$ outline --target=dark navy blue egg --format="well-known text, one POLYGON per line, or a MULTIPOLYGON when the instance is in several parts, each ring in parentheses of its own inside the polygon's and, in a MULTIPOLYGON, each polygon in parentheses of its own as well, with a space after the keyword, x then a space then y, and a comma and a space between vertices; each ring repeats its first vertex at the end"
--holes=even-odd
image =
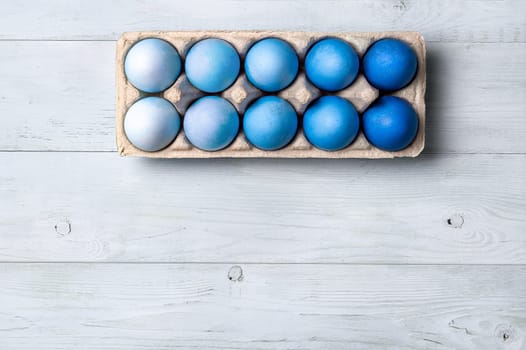
POLYGON ((189 107, 184 116, 183 125, 186 138, 196 147, 208 151, 214 151, 222 149, 228 146, 234 139, 237 135, 239 128, 239 117, 233 105, 225 99, 217 96, 206 96, 197 100, 189 107))
POLYGON ((350 145, 356 137, 359 131, 360 122, 358 113, 352 104, 346 99, 336 96, 323 96, 311 104, 305 112, 303 120, 303 127, 305 135, 310 143, 323 150, 334 151, 342 149, 350 145))
POLYGON ((398 97, 390 96, 383 96, 376 100, 363 114, 363 130, 366 137, 371 144, 381 149, 389 151, 398 151, 403 149, 410 145, 415 138, 418 130, 419 122, 417 114, 409 103, 405 100, 398 97))
POLYGON ((232 85, 239 75, 240 65, 239 55, 233 46, 224 40, 214 38, 210 38, 199 41, 192 46, 187 55, 185 61, 185 72, 189 81, 197 88, 205 92, 212 93, 220 92, 232 85))
POLYGON ((321 89, 329 91, 335 91, 340 90, 350 85, 355 79, 358 73, 359 67, 359 59, 357 54, 351 45, 340 39, 332 38, 328 38, 318 41, 308 52, 305 61, 305 68, 308 79, 315 85, 321 89))
POLYGON ((363 64, 364 74, 367 80, 375 87, 381 90, 390 91, 401 89, 411 82, 416 73, 417 67, 417 58, 413 49, 403 41, 395 39, 381 39, 373 44, 367 51, 363 59, 363 64))
POLYGON ((268 38, 259 41, 250 48, 245 59, 245 72, 250 82, 256 87, 264 91, 271 92, 275 92, 284 89, 294 81, 298 72, 299 67, 299 63, 297 55, 293 48, 286 42, 280 39, 274 38, 268 38))
POLYGON ((251 144, 263 150, 276 150, 285 146, 292 140, 296 133, 298 125, 298 121, 296 113, 293 107, 288 102, 281 98, 276 96, 265 96, 254 102, 247 110, 244 115, 243 126, 245 135, 251 144))

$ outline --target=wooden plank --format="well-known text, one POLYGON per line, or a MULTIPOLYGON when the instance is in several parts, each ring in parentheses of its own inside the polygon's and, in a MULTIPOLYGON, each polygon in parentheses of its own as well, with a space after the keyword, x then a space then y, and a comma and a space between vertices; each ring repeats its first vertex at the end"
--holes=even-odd
MULTIPOLYGON (((116 151, 114 132, 115 108, 114 62, 115 46, 114 42, 0 42, 0 103, 0 115, 4 116, 3 126, 0 130, 0 150, 116 151)), ((523 68, 523 59, 526 55, 526 44, 456 44, 430 43, 428 47, 427 142, 425 152, 438 153, 522 153, 526 151, 524 112, 526 108, 526 72, 523 68)))
POLYGON ((232 265, 110 264, 2 264, 0 268, 2 311, 0 315, 0 348, 13 350, 62 349, 202 349, 437 349, 524 349, 526 321, 526 268, 522 266, 395 266, 325 265, 232 265))
POLYGON ((526 260, 526 155, 430 155, 415 159, 342 161, 334 160, 163 160, 120 158, 115 153, 30 153, 9 152, 0 154, 0 199, 0 261, 50 261, 239 262, 306 263, 525 264, 526 260))
POLYGON ((0 8, 3 17, 0 23, 0 39, 43 39, 62 40, 81 39, 114 40, 123 31, 221 29, 227 30, 256 29, 312 30, 331 31, 371 31, 410 30, 421 31, 427 40, 438 41, 499 42, 524 42, 526 38, 526 4, 520 0, 471 0, 467 1, 443 0, 416 1, 412 0, 355 0, 307 1, 285 0, 280 1, 232 0, 223 1, 209 0, 196 0, 189 2, 162 0, 144 2, 139 0, 110 2, 101 0, 87 2, 60 0, 52 0, 44 4, 34 1, 3 1, 0 8))
POLYGON ((3 125, 0 132, 0 150, 83 150, 99 151, 116 149, 114 133, 115 123, 115 99, 114 42, 0 42, 0 113, 3 125))

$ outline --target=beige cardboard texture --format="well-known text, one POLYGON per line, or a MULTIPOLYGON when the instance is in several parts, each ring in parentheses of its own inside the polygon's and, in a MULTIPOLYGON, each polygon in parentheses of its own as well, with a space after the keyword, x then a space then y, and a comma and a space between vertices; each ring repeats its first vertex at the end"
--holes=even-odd
MULTIPOLYGON (((426 77, 425 44, 422 35, 416 32, 334 32, 250 31, 191 31, 163 32, 125 32, 117 42, 116 68, 117 105, 116 110, 116 134, 118 150, 121 156, 134 156, 156 158, 304 158, 379 158, 414 157, 420 154, 424 147, 425 133, 425 101, 426 77), (276 94, 291 103, 297 111, 300 122, 298 133, 288 146, 276 151, 263 151, 249 144, 241 130, 231 145, 219 151, 211 152, 201 150, 189 144, 182 129, 173 142, 163 150, 152 152, 145 152, 133 146, 124 133, 124 120, 127 109, 136 101, 142 97, 152 95, 141 92, 128 82, 124 73, 124 59, 129 48, 139 40, 152 37, 164 39, 172 44, 184 59, 189 48, 198 41, 207 38, 221 38, 231 43, 238 51, 243 62, 246 53, 252 44, 265 37, 275 37, 283 39, 292 45, 297 52, 300 60, 300 71, 295 81, 288 87, 276 94), (317 149, 307 141, 301 128, 301 118, 307 106, 318 97, 327 94, 314 87, 306 78, 302 63, 306 53, 312 44, 324 37, 335 37, 343 39, 353 46, 361 58, 372 43, 382 38, 395 38, 403 40, 415 50, 418 60, 418 69, 414 80, 406 87, 391 94, 403 98, 411 104, 417 113, 419 120, 419 127, 415 141, 404 150, 393 152, 381 150, 371 145, 361 131, 354 142, 346 148, 338 151, 330 152, 317 149)), ((191 86, 183 71, 176 82, 164 92, 154 95, 163 97, 172 102, 183 118, 186 110, 191 103, 206 94, 191 86)), ((242 73, 232 86, 220 94, 234 105, 241 118, 249 104, 259 97, 269 94, 259 90, 251 85, 242 73)), ((378 90, 371 86, 361 72, 354 83, 348 87, 333 94, 350 100, 361 114, 378 96, 378 90)))

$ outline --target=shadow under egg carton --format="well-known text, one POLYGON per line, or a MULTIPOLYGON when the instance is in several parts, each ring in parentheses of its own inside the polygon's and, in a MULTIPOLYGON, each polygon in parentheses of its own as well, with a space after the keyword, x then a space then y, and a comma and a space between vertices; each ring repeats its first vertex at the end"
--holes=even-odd
POLYGON ((117 96, 116 117, 116 134, 118 150, 121 156, 134 156, 156 158, 296 158, 379 158, 414 157, 420 154, 424 147, 425 137, 425 92, 426 88, 425 57, 425 45, 422 35, 416 32, 305 32, 283 31, 186 31, 168 32, 153 31, 149 32, 129 32, 122 35, 117 44, 116 69, 117 96), (166 90, 157 94, 142 93, 127 81, 124 71, 124 59, 129 48, 139 40, 147 38, 158 38, 168 41, 177 49, 183 61, 192 45, 205 38, 218 38, 226 40, 236 48, 243 64, 246 53, 255 42, 266 37, 280 38, 292 45, 299 57, 300 69, 295 81, 288 87, 276 93, 266 93, 253 86, 248 80, 242 68, 239 76, 232 86, 217 95, 223 97, 232 103, 240 115, 240 130, 238 135, 229 146, 221 150, 212 152, 200 150, 188 142, 182 129, 172 143, 160 151, 148 152, 136 148, 128 139, 124 131, 124 120, 126 112, 133 103, 145 96, 160 96, 170 101, 176 108, 182 117, 192 102, 208 94, 197 89, 191 85, 183 71, 174 84, 166 90), (310 83, 306 77, 303 64, 306 53, 315 42, 325 37, 334 37, 342 39, 351 44, 361 59, 370 45, 381 38, 394 38, 402 40, 411 46, 417 55, 418 65, 415 77, 409 85, 390 94, 406 99, 414 107, 419 119, 419 128, 414 141, 405 149, 395 152, 390 152, 379 149, 370 144, 361 130, 351 145, 339 151, 324 151, 316 148, 309 143, 302 131, 301 122, 304 111, 312 101, 323 95, 338 95, 352 102, 360 114, 379 96, 379 91, 368 83, 361 70, 357 78, 349 87, 334 93, 328 93, 320 90, 310 83), (282 149, 273 151, 260 150, 247 141, 242 130, 242 117, 248 105, 263 95, 277 95, 288 101, 296 110, 300 121, 298 131, 294 139, 282 149))

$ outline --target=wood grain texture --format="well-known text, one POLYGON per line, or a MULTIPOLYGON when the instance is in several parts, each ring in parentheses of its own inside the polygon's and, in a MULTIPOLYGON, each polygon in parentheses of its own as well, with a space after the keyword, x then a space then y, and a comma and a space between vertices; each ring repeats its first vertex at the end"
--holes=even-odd
POLYGON ((166 160, 121 158, 113 153, 30 153, 0 152, 0 163, 5 167, 0 176, 0 261, 81 261, 208 262, 351 263, 526 264, 526 185, 526 155, 429 155, 421 158, 390 161, 284 160, 166 160))
MULTIPOLYGON (((114 66, 115 44, 111 42, 0 42, 0 103, 3 126, 0 130, 0 150, 47 151, 115 151, 115 95, 114 66)), ((526 106, 526 72, 523 68, 523 59, 526 55, 526 44, 483 44, 429 43, 428 48, 428 77, 426 153, 524 153, 526 149, 526 123, 524 123, 526 106)))
POLYGON ((0 39, 67 40, 75 39, 100 40, 114 40, 124 31, 165 30, 195 30, 199 29, 220 30, 267 29, 331 31, 367 31, 412 30, 422 32, 427 40, 434 41, 502 42, 524 42, 526 38, 526 3, 521 0, 488 1, 484 0, 459 1, 453 0, 357 0, 303 1, 293 0, 271 1, 241 0, 220 1, 212 0, 177 1, 161 0, 144 2, 139 0, 117 1, 96 0, 87 2, 62 0, 46 1, 46 6, 33 5, 27 1, 3 1, 0 6, 2 17, 0 24, 0 39))
POLYGON ((204 265, 108 264, 0 264, 2 306, 0 317, 0 348, 12 350, 127 349, 133 350, 184 349, 273 349, 431 349, 522 350, 526 345, 526 268, 522 266, 441 266, 259 265, 232 266, 225 264, 204 265))
POLYGON ((429 0, 359 0, 299 1, 295 0, 87 1, 0 1, 0 290, 0 350, 115 350, 204 349, 404 350, 427 349, 526 350, 526 122, 526 70, 526 2, 519 0, 429 0), (114 151, 115 92, 114 79, 115 40, 123 31, 152 30, 243 29, 355 31, 417 30, 428 40, 427 155, 416 159, 368 161, 300 160, 166 160, 120 159, 114 151))

